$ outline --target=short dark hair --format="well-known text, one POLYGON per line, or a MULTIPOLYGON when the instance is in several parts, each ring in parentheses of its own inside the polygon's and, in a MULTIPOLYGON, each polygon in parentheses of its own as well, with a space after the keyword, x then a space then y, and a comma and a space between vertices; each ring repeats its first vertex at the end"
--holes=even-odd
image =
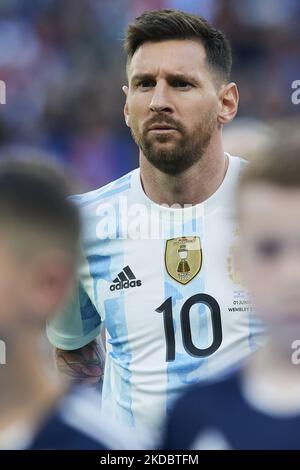
POLYGON ((148 11, 139 16, 128 26, 126 33, 124 46, 127 57, 127 64, 129 63, 137 49, 145 42, 156 42, 173 39, 192 39, 200 41, 204 46, 206 53, 208 66, 213 70, 218 72, 223 81, 229 82, 230 78, 232 65, 232 55, 230 43, 222 32, 214 28, 203 18, 197 15, 184 12, 177 10, 164 9, 162 10, 148 11))
POLYGON ((26 242, 30 239, 39 241, 33 248, 43 247, 50 243, 61 247, 75 258, 78 253, 80 230, 80 218, 78 209, 68 197, 73 189, 70 181, 57 166, 49 162, 36 160, 27 160, 7 158, 0 160, 0 233, 7 231, 21 244, 20 248, 26 253, 26 242))

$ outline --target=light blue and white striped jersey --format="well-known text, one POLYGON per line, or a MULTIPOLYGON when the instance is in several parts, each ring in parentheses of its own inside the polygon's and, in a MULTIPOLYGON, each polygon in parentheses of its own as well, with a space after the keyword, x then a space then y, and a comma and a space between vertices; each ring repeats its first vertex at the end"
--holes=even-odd
POLYGON ((48 337, 54 346, 64 349, 74 349, 84 346, 99 334, 101 322, 106 327, 107 350, 102 403, 103 409, 121 421, 137 428, 146 427, 151 432, 158 428, 176 397, 188 385, 207 378, 237 363, 257 347, 263 328, 253 312, 245 291, 239 281, 239 273, 234 261, 237 245, 238 233, 234 217, 234 189, 240 170, 246 161, 229 155, 229 166, 223 182, 216 192, 202 204, 181 208, 171 208, 155 204, 144 194, 138 169, 102 188, 73 198, 81 207, 83 218, 83 259, 79 274, 79 288, 63 314, 56 317, 48 326, 48 337))

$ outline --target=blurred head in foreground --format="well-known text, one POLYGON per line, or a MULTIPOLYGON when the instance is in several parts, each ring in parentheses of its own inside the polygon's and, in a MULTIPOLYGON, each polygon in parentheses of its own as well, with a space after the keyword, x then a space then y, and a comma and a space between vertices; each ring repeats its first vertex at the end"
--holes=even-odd
POLYGON ((72 388, 54 372, 54 364, 45 343, 44 329, 45 321, 61 310, 74 284, 79 251, 80 221, 78 209, 68 198, 71 189, 67 180, 57 168, 38 161, 10 160, 0 161, 0 340, 5 342, 7 350, 6 364, 0 364, 0 449, 90 449, 127 448, 137 444, 130 438, 125 442, 122 433, 112 421, 100 417, 100 396, 94 396, 92 390, 72 388))
POLYGON ((290 138, 283 137, 273 146, 256 157, 241 176, 238 189, 238 214, 241 232, 241 251, 240 255, 241 267, 245 281, 251 293, 256 307, 267 326, 272 337, 280 348, 290 352, 293 341, 300 338, 300 185, 300 144, 290 138))
POLYGON ((68 181, 63 176, 54 166, 36 161, 9 160, 0 161, 0 326, 1 339, 11 339, 21 334, 23 338, 27 333, 31 335, 40 330, 47 318, 55 313, 61 306, 72 284, 77 263, 80 226, 79 215, 75 206, 67 198, 70 192, 68 181))

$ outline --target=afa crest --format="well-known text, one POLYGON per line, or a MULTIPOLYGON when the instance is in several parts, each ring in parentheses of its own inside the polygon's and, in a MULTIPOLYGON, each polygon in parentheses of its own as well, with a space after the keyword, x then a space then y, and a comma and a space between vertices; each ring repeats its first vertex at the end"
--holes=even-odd
POLYGON ((196 236, 188 236, 186 237, 181 237, 168 240, 167 239, 165 253, 165 261, 166 269, 169 275, 178 282, 184 285, 191 281, 200 271, 202 264, 202 251, 200 238, 196 236))

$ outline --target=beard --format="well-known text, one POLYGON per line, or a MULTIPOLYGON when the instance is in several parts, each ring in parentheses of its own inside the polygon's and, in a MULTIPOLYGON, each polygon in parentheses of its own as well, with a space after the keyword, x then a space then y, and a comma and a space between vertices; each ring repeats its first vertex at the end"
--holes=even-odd
POLYGON ((171 118, 167 115, 160 114, 150 120, 144 127, 143 131, 140 132, 134 122, 132 122, 131 131, 133 137, 136 143, 142 151, 147 160, 155 167, 164 173, 171 175, 176 175, 181 173, 190 168, 201 159, 206 150, 217 127, 217 120, 216 111, 210 110, 193 132, 188 132, 184 126, 171 118), (149 131, 150 126, 165 123, 177 129, 176 136, 162 134, 152 135, 149 131))

